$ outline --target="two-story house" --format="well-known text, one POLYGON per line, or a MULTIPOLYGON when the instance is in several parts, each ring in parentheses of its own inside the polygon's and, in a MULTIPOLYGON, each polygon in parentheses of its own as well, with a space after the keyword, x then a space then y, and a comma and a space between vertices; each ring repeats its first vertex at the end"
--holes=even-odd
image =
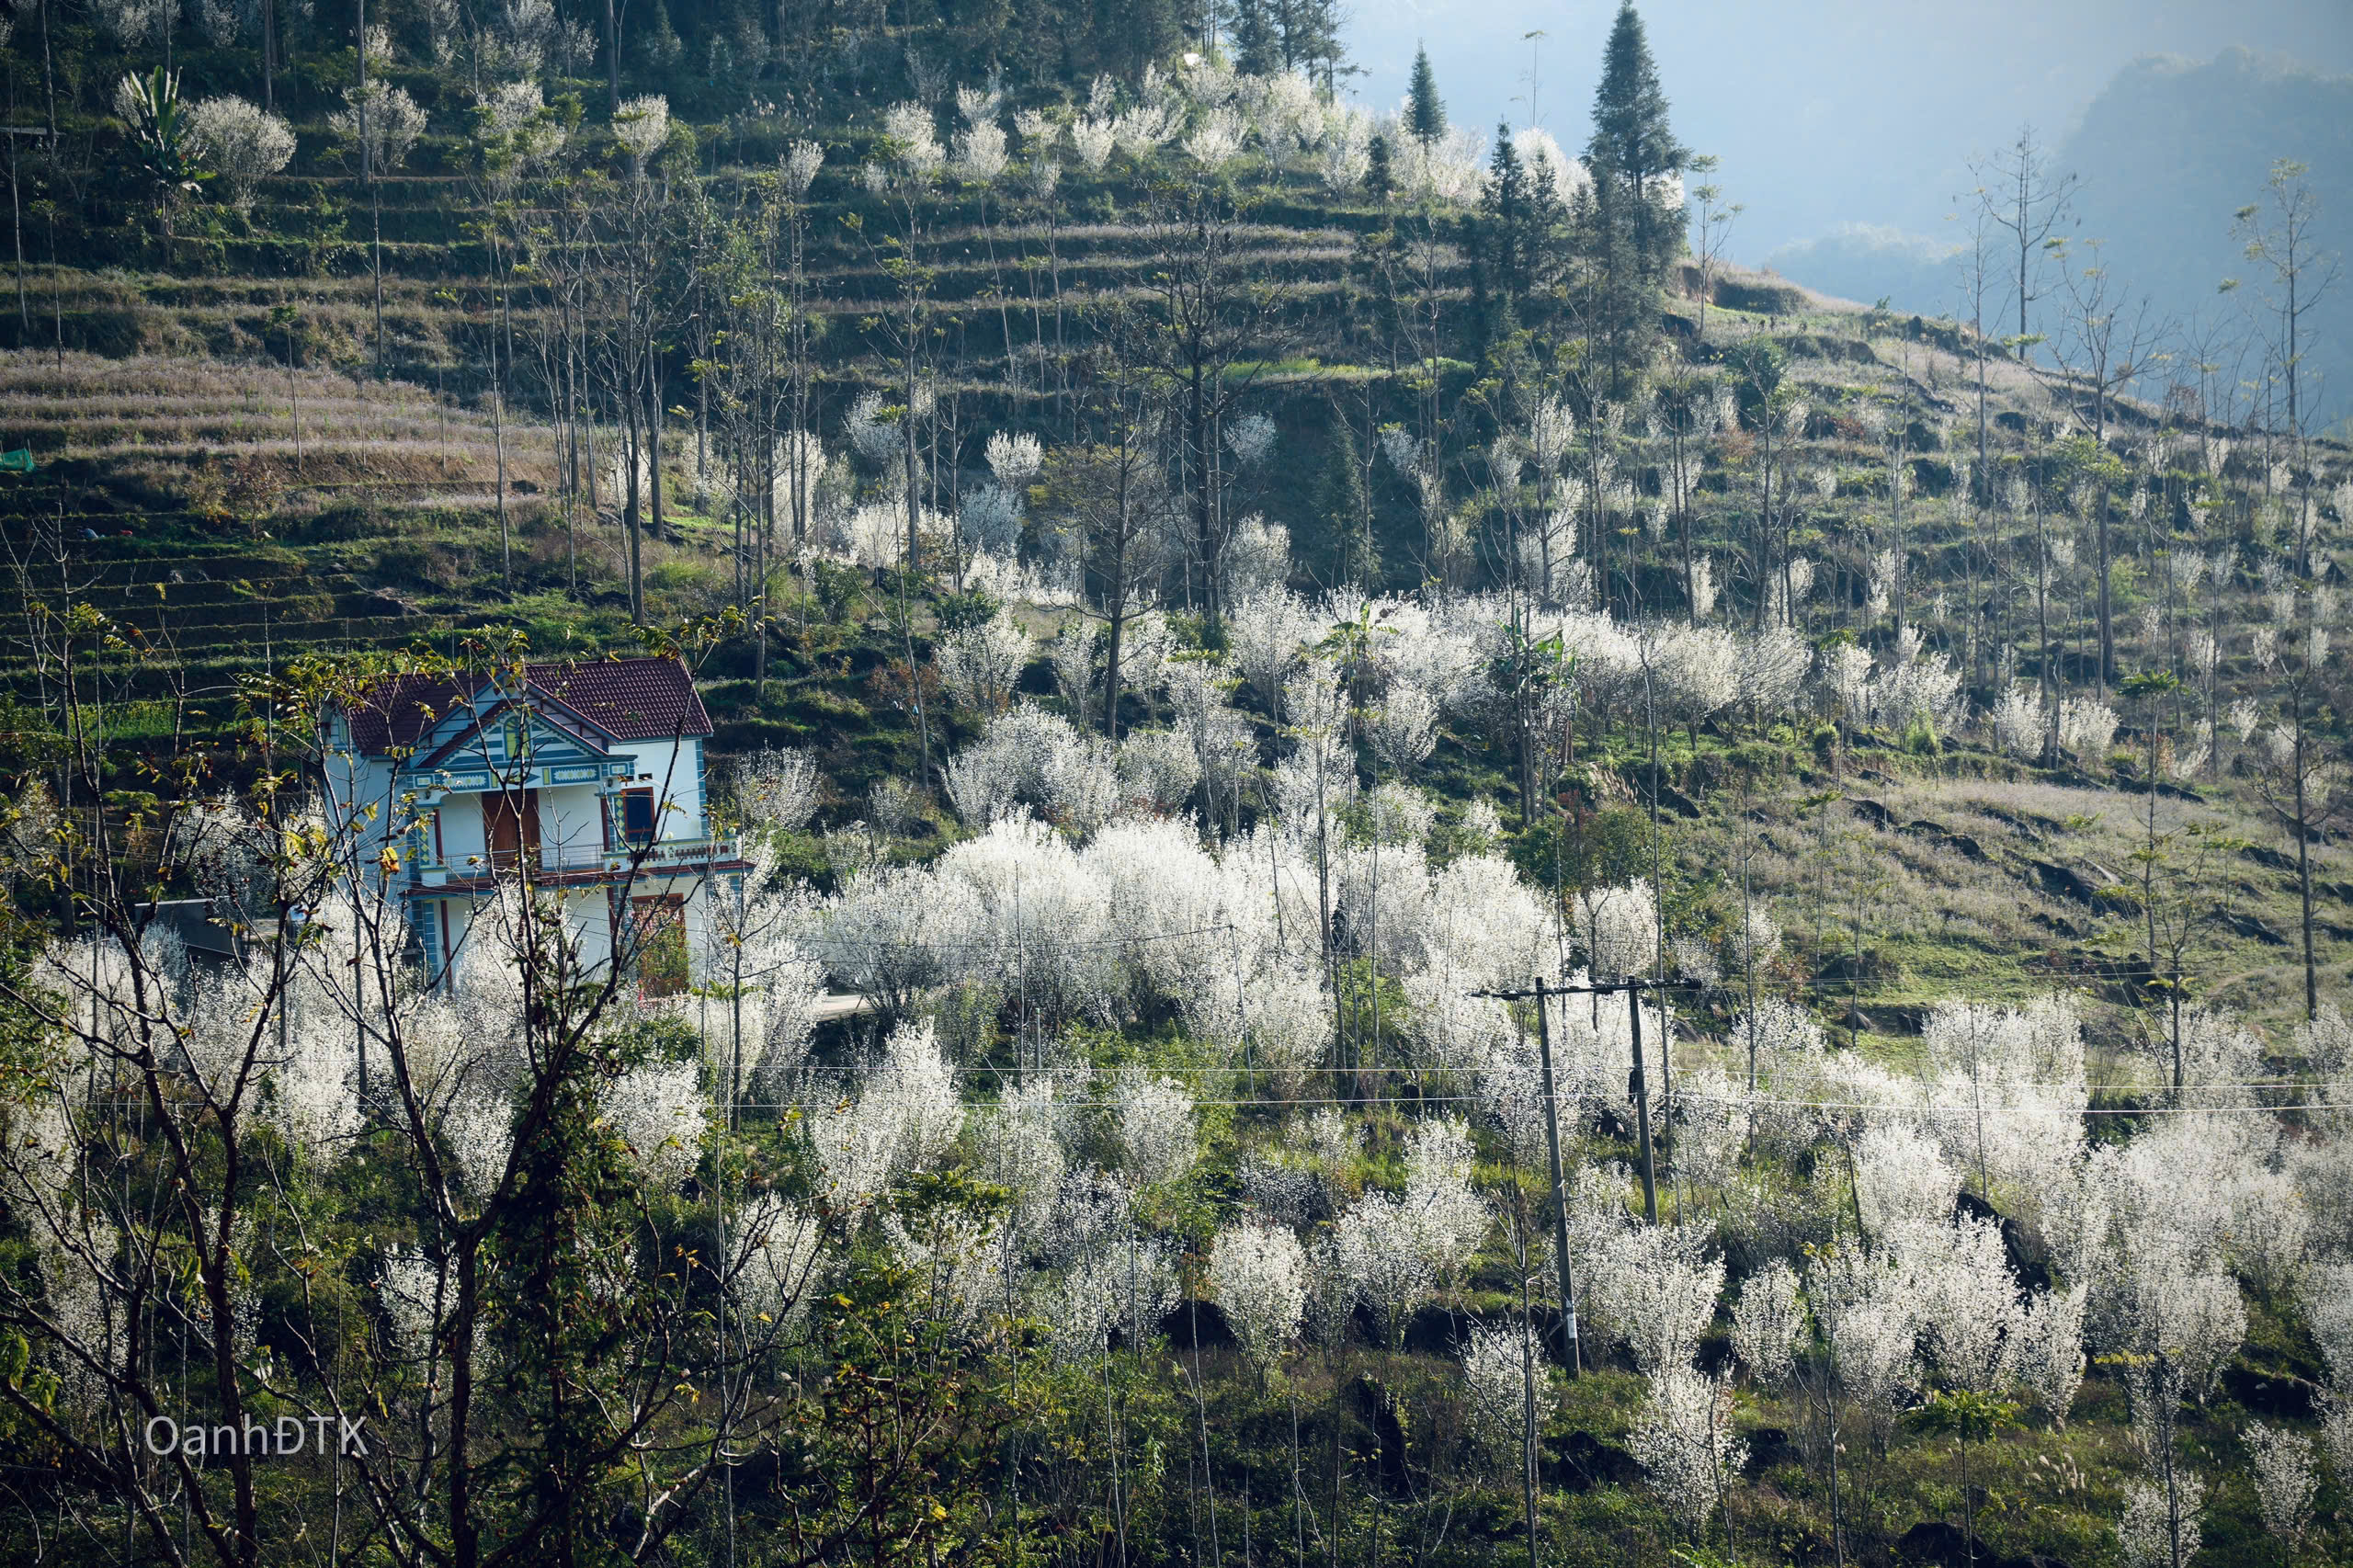
POLYGON ((701 887, 745 869, 736 840, 710 831, 705 747, 713 727, 688 671, 676 658, 534 664, 505 676, 392 677, 329 719, 324 784, 331 810, 362 824, 362 864, 376 864, 399 895, 426 972, 438 983, 461 951, 482 905, 518 881, 561 902, 585 961, 599 966, 620 952, 639 963, 650 984, 674 983, 701 887))

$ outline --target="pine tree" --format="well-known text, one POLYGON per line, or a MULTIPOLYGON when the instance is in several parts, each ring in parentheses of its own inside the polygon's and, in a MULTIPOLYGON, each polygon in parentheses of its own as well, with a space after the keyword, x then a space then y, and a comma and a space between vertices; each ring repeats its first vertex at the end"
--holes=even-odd
POLYGON ((1629 368, 1639 362, 1657 324, 1658 289, 1681 244, 1680 209, 1667 200, 1661 187, 1689 156, 1669 129, 1666 103, 1639 16, 1629 2, 1621 6, 1606 49, 1603 74, 1597 91, 1587 159, 1594 184, 1592 219, 1586 234, 1596 295, 1591 304, 1596 334, 1614 393, 1622 392, 1629 368))
POLYGON ((1427 150, 1447 130, 1446 113, 1438 91, 1434 72, 1425 48, 1418 46, 1412 75, 1406 123, 1409 132, 1427 150))
POLYGON ((1668 122, 1668 109, 1641 19, 1630 1, 1620 6, 1606 50, 1603 75, 1597 91, 1587 159, 1603 206, 1621 205, 1639 261, 1658 275, 1680 241, 1677 228, 1657 188, 1665 177, 1682 167, 1689 153, 1675 139, 1668 122))
POLYGON ((1312 80, 1318 81, 1327 94, 1333 91, 1346 56, 1340 34, 1344 17, 1336 0, 1286 0, 1278 9, 1278 24, 1281 30, 1281 56, 1286 69, 1305 67, 1312 80))
POLYGON ((1232 14, 1231 36, 1236 69, 1244 74, 1261 76, 1274 74, 1286 63, 1275 19, 1270 14, 1269 0, 1236 0, 1232 14))
POLYGON ((1329 541, 1328 568, 1333 582, 1377 585, 1381 575, 1370 536, 1370 508, 1363 474, 1363 463, 1355 431, 1336 403, 1328 407, 1324 455, 1314 490, 1319 533, 1329 541))
POLYGON ((1478 230, 1483 242, 1477 248, 1481 287, 1493 297, 1507 301, 1517 299, 1526 290, 1529 262, 1524 249, 1531 182, 1512 142, 1509 125, 1499 121, 1491 165, 1491 176, 1481 199, 1482 219, 1478 230))
POLYGON ((1377 200, 1386 200, 1394 190, 1395 185, 1391 142, 1386 133, 1376 133, 1370 142, 1368 170, 1365 181, 1366 192, 1377 200))

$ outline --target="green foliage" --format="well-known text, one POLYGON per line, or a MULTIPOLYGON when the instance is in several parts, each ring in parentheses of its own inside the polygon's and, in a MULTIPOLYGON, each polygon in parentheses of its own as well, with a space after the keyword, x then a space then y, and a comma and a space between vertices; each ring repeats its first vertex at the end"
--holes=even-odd
POLYGON ((1573 893, 1593 888, 1620 885, 1652 874, 1652 827, 1644 812, 1631 806, 1612 806, 1586 814, 1545 816, 1514 837, 1509 856, 1524 876, 1536 885, 1573 893))
POLYGON ((1446 132, 1447 118, 1426 48, 1418 44, 1408 89, 1408 105, 1404 122, 1407 132, 1425 145, 1433 143, 1446 132))
POLYGON ((813 561, 810 569, 810 590, 812 597, 827 622, 838 622, 844 619, 865 589, 865 579, 856 569, 819 558, 813 561))
POLYGON ((1769 337, 1756 335, 1745 339, 1727 355, 1737 371, 1748 398, 1761 403, 1772 398, 1779 390, 1787 369, 1788 354, 1778 342, 1769 337))
POLYGON ((1354 430, 1336 404, 1327 405, 1323 454, 1314 489, 1315 525, 1310 536, 1328 541, 1324 553, 1323 570, 1333 581, 1377 584, 1381 576, 1370 530, 1370 506, 1364 482, 1362 458, 1354 430))
POLYGON ((1965 1444, 1983 1444, 2018 1424, 2023 1407, 1991 1394, 1967 1390, 1940 1390, 1904 1415, 1906 1428, 1924 1433, 1950 1436, 1965 1444))
POLYGON ((117 107, 126 111, 140 167, 164 202, 196 194, 201 183, 212 177, 200 165, 198 149, 190 133, 179 90, 179 74, 156 67, 143 76, 126 74, 118 87, 117 107))
POLYGON ((1682 166, 1689 155, 1668 127, 1668 106, 1647 42, 1644 26, 1630 0, 1619 9, 1605 51, 1603 69, 1594 99, 1593 131, 1586 152, 1597 186, 1619 184, 1631 195, 1643 196, 1648 182, 1682 166))
POLYGON ((1378 132, 1372 137, 1369 150, 1369 164, 1365 185, 1368 194, 1377 200, 1385 200, 1395 189, 1393 155, 1389 136, 1386 132, 1378 132))
POLYGON ((977 588, 963 594, 948 593, 939 595, 934 602, 935 612, 942 631, 959 631, 987 623, 997 615, 1002 608, 999 602, 984 590, 977 588))

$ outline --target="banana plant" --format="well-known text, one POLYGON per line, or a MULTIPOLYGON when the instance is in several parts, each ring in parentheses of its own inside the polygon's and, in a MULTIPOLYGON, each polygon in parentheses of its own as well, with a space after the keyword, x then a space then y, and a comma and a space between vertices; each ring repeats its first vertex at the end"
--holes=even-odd
POLYGON ((181 198, 194 196, 211 173, 200 166, 201 144, 192 131, 179 95, 178 74, 158 67, 143 77, 127 73, 117 85, 114 107, 130 130, 134 154, 140 167, 153 187, 167 244, 172 238, 170 222, 173 208, 181 198))

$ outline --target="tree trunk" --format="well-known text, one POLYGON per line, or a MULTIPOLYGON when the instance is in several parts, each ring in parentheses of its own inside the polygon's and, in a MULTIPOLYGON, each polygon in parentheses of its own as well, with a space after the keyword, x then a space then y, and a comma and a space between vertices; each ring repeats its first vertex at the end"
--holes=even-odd
POLYGON ((648 388, 647 428, 645 444, 649 522, 652 534, 657 540, 662 537, 663 522, 662 476, 660 472, 663 456, 661 437, 663 419, 659 362, 649 343, 647 361, 648 388))
POLYGON ((2313 891, 2309 847, 2310 827, 2307 812, 2305 749, 2306 745, 2301 691, 2297 696, 2294 715, 2296 724, 2295 764, 2295 816, 2301 923, 2307 1021, 2313 1021, 2317 1016, 2317 977, 2313 934, 2313 891))
POLYGON ((1203 605, 1207 621, 1213 626, 1221 622, 1221 597, 1218 579, 1219 555, 1214 532, 1208 428, 1209 419, 1203 369, 1197 361, 1190 370, 1186 410, 1188 454, 1195 465, 1193 497, 1197 546, 1200 554, 1203 576, 1203 605))
POLYGON ((608 86, 608 113, 617 115, 619 108, 619 66, 616 0, 605 0, 605 26, 608 86))
POLYGON ((627 468, 622 477, 623 494, 623 524, 627 540, 630 608, 633 624, 644 624, 642 560, 642 512, 639 476, 642 467, 642 449, 639 440, 637 400, 633 390, 620 399, 624 419, 623 453, 627 468))
MULTIPOLYGON (((2096 537, 2098 577, 2097 600, 2098 667, 2097 684, 2098 695, 2104 701, 2114 673, 2114 644, 2110 589, 2110 547, 2109 523, 2109 499, 2104 483, 2099 488, 2096 537)), ((2154 772, 2149 783, 2154 791, 2154 772)))

